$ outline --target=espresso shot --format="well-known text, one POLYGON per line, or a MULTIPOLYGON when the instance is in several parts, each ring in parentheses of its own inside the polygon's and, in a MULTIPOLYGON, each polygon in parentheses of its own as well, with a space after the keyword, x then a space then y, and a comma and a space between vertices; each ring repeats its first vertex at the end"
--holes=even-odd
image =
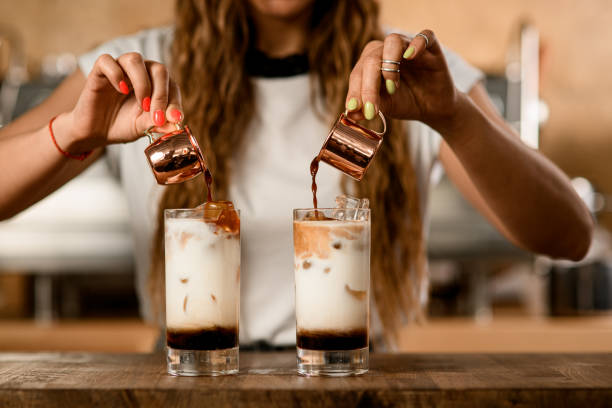
POLYGON ((350 350, 366 348, 369 344, 368 330, 366 328, 347 331, 318 331, 298 330, 296 338, 297 346, 302 349, 315 350, 350 350))
POLYGON ((216 350, 232 348, 238 346, 238 327, 230 328, 215 327, 210 329, 190 330, 166 330, 167 345, 171 348, 185 350, 216 350))

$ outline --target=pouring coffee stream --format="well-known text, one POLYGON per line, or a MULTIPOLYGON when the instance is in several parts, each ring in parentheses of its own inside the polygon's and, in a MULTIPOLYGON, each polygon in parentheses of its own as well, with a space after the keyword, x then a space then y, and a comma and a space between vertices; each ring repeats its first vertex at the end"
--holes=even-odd
POLYGON ((207 202, 211 202, 214 201, 213 197, 212 186, 213 182, 213 178, 211 173, 207 167, 203 167, 205 166, 205 164, 201 162, 200 165, 204 168, 205 184, 206 182, 207 192, 207 202))
MULTIPOLYGON (((340 116, 330 132, 318 155, 313 159, 310 165, 310 172, 312 179, 311 189, 313 196, 313 208, 318 209, 316 176, 322 161, 336 168, 357 181, 361 180, 371 163, 373 158, 380 147, 386 130, 386 121, 383 113, 378 112, 383 124, 383 130, 379 132, 363 127, 348 117, 345 111, 340 116)), ((150 144, 144 151, 158 184, 163 185, 181 183, 191 179, 203 172, 207 189, 206 203, 214 202, 213 189, 213 178, 200 147, 188 126, 176 123, 177 130, 165 134, 154 140, 153 136, 154 126, 145 131, 145 135, 149 138, 150 144)))
POLYGON ((356 180, 360 181, 369 167, 382 142, 387 127, 384 115, 379 110, 379 115, 383 124, 383 130, 379 132, 363 127, 348 117, 346 110, 339 118, 332 128, 320 151, 310 164, 310 172, 312 179, 311 189, 313 196, 313 206, 315 210, 318 208, 316 176, 318 172, 321 160, 356 180))
POLYGON ((312 179, 311 189, 313 196, 313 208, 317 209, 318 207, 317 197, 316 195, 317 191, 316 176, 318 172, 320 160, 320 155, 317 155, 312 161, 310 165, 310 172, 312 179))

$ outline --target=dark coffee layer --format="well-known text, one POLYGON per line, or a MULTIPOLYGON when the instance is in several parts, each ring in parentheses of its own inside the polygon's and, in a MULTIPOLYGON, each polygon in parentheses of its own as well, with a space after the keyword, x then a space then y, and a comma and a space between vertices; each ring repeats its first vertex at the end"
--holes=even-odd
POLYGON ((364 348, 368 347, 368 329, 357 329, 348 331, 323 331, 301 330, 297 330, 297 346, 303 349, 316 350, 351 350, 364 348))
POLYGON ((214 327, 214 328, 194 330, 166 329, 167 346, 175 349, 192 350, 212 350, 232 348, 238 346, 238 328, 214 327))

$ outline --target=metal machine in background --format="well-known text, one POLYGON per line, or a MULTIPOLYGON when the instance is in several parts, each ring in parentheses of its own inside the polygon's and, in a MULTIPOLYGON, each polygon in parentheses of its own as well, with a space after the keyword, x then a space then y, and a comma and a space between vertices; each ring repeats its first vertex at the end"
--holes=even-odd
MULTIPOLYGON (((544 277, 548 283, 548 292, 547 301, 549 314, 555 316, 571 316, 590 315, 609 312, 612 308, 612 234, 603 227, 596 226, 592 244, 587 256, 579 262, 557 261, 541 258, 536 261, 536 272, 544 277)), ((597 192, 589 181, 583 178, 574 178, 572 182, 576 191, 589 208, 595 219, 602 213, 612 210, 612 198, 597 192)))
MULTIPOLYGON (((503 75, 487 75, 485 84, 491 99, 501 115, 519 132, 522 140, 528 145, 536 149, 539 145, 539 128, 546 116, 539 116, 543 106, 546 111, 545 103, 539 100, 539 35, 536 28, 527 24, 521 24, 519 35, 509 48, 507 63, 503 75)), ((487 256, 491 254, 491 246, 494 245, 497 250, 517 254, 517 250, 489 225, 487 221, 462 199, 449 181, 444 178, 434 191, 432 199, 432 230, 430 236, 430 253, 436 257, 459 256, 461 251, 469 252, 476 256, 487 256), (452 234, 465 238, 449 241, 446 237, 452 234), (462 249, 451 249, 452 245, 462 249), (466 246, 466 240, 471 243, 466 246)))
MULTIPOLYGON (((495 290, 491 290, 491 279, 499 277, 499 268, 512 263, 522 264, 530 269, 534 279, 527 285, 540 287, 538 298, 538 313, 558 315, 578 314, 589 311, 612 309, 612 261, 604 249, 610 249, 610 242, 604 238, 606 234, 604 230, 598 230, 590 255, 581 263, 563 262, 552 262, 538 257, 535 268, 533 256, 513 246, 464 200, 448 179, 444 178, 432 192, 431 203, 431 230, 429 236, 429 254, 433 261, 444 260, 455 263, 456 276, 449 291, 448 286, 440 291, 440 296, 465 296, 454 306, 457 313, 489 318, 495 290)), ((487 75, 486 87, 493 102, 502 116, 518 131, 523 142, 537 150, 540 145, 539 129, 548 119, 548 105, 539 98, 540 76, 540 44, 539 33, 536 27, 527 23, 521 23, 516 36, 508 49, 506 66, 503 75, 487 75)), ((575 187, 594 215, 612 208, 612 199, 597 193, 586 179, 579 178, 573 181, 575 187)), ((436 271, 433 267, 433 294, 432 305, 436 304, 436 271)), ((448 271, 442 281, 448 281, 448 271)), ((514 292, 522 289, 514 285, 514 292)), ((517 298, 522 294, 514 293, 517 298)), ((507 276, 501 279, 510 280, 507 276)))
MULTIPOLYGON (((120 294, 126 292, 133 301, 130 306, 137 314, 137 305, 133 285, 133 253, 127 206, 123 191, 110 173, 104 161, 100 160, 83 173, 49 196, 11 219, 0 223, 0 274, 23 275, 24 279, 32 277, 34 317, 40 321, 48 321, 56 317, 79 317, 93 294, 113 291, 114 295, 105 297, 117 305, 122 302, 120 294)), ((0 31, 0 127, 36 106, 49 96, 60 82, 76 68, 76 58, 73 54, 51 55, 44 59, 40 70, 41 76, 29 82, 18 36, 2 36, 0 31)), ((0 310, 2 312, 3 296, 13 296, 0 290, 0 310)))
POLYGON ((23 53, 22 41, 20 36, 4 27, 0 27, 0 128, 8 123, 14 116, 14 112, 17 101, 20 88, 28 79, 27 69, 25 63, 25 57, 23 53))

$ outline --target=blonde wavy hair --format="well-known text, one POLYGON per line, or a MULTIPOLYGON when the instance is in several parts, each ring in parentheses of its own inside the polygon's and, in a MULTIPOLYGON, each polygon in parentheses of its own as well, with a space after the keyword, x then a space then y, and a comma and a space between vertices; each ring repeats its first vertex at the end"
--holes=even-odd
MULTIPOLYGON (((245 70, 245 56, 253 35, 245 0, 177 0, 171 72, 182 90, 185 116, 205 153, 214 178, 216 199, 228 199, 228 184, 232 170, 232 155, 245 141, 245 131, 255 111, 252 82, 245 70)), ((421 293, 426 283, 425 259, 417 185, 413 167, 411 163, 408 138, 401 122, 392 120, 381 149, 363 180, 353 186, 359 196, 369 198, 372 210, 372 257, 371 268, 373 295, 388 345, 395 346, 399 330, 407 321, 422 317, 421 293)), ((378 21, 378 4, 373 0, 317 0, 314 4, 306 53, 310 64, 312 99, 322 101, 330 125, 343 110, 349 75, 363 48, 369 41, 383 38, 378 21)), ((149 281, 152 303, 159 318, 163 303, 164 271, 164 235, 163 210, 167 208, 187 208, 199 205, 205 198, 203 176, 191 181, 167 187, 160 202, 149 281)), ((346 190, 350 181, 344 178, 341 188, 346 190)), ((307 162, 303 171, 309 171, 307 162)))

